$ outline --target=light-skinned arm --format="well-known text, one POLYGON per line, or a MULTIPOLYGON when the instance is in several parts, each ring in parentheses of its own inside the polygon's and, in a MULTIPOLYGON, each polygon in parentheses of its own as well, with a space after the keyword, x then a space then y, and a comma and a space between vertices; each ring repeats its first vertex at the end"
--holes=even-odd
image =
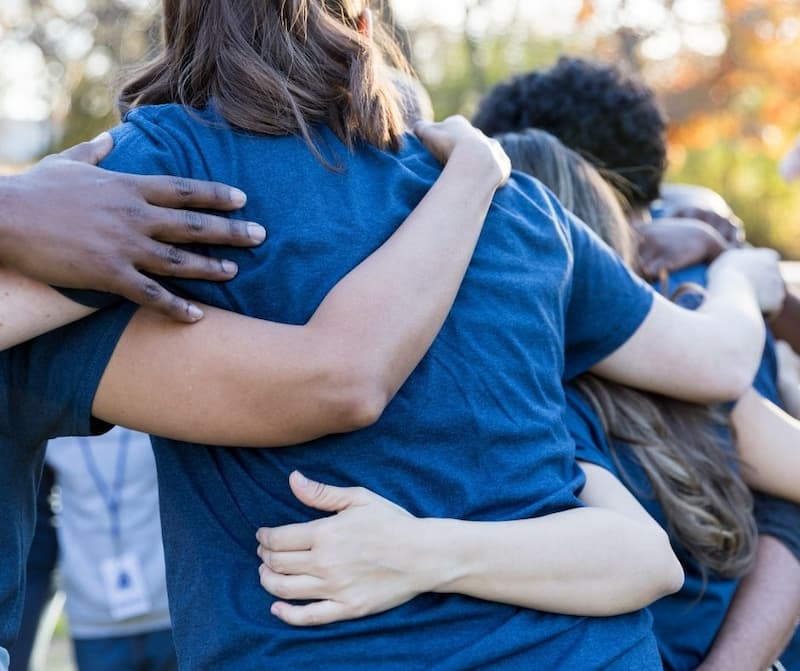
POLYGON ((295 471, 289 481, 295 496, 307 506, 336 515, 305 523, 258 531, 261 582, 264 588, 280 600, 272 605, 272 613, 289 624, 306 626, 362 617, 395 607, 424 592, 456 593, 550 612, 588 616, 608 616, 636 610, 681 587, 683 571, 671 548, 666 534, 613 475, 598 467, 584 463, 587 481, 582 497, 588 506, 532 519, 504 522, 483 522, 417 518, 387 500, 363 488, 338 488, 310 481, 295 471), (311 604, 299 606, 288 603, 295 600, 313 600, 311 604))
MULTIPOLYGON (((139 310, 123 335, 101 381, 92 410, 98 418, 164 437, 209 444, 267 447, 301 442, 330 433, 354 430, 373 423, 431 345, 449 311, 469 263, 494 193, 510 174, 509 161, 497 146, 459 117, 440 124, 421 126, 418 132, 423 140, 446 165, 440 179, 392 237, 334 287, 305 326, 292 326, 266 322, 207 307, 204 320, 187 328, 149 310, 139 310)), ((48 293, 54 309, 81 310, 53 291, 48 293)))
POLYGON ((732 424, 736 434, 737 451, 742 461, 742 477, 749 486, 775 496, 800 503, 800 422, 751 388, 737 403, 731 415, 732 424))
POLYGON ((712 402, 738 399, 750 386, 760 361, 764 345, 765 329, 762 312, 769 313, 780 307, 785 292, 780 274, 777 254, 770 250, 741 249, 729 251, 719 257, 709 269, 707 293, 703 305, 695 311, 684 309, 657 295, 646 319, 629 340, 593 369, 596 374, 633 387, 695 402, 712 402))

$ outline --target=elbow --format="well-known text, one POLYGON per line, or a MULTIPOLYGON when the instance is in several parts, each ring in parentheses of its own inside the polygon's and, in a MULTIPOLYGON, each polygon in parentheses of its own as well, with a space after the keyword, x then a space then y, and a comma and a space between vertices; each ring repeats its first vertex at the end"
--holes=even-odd
POLYGON ((392 396, 382 384, 378 376, 367 371, 361 371, 351 367, 343 376, 339 375, 333 383, 333 392, 335 399, 335 412, 341 425, 340 432, 349 432, 366 428, 378 422, 389 403, 392 396))
POLYGON ((752 385, 760 363, 763 351, 763 340, 759 347, 741 348, 731 352, 724 367, 720 367, 715 375, 716 379, 715 398, 711 400, 721 402, 736 401, 742 397, 752 385))
POLYGON ((641 605, 643 607, 661 598, 677 592, 683 587, 685 577, 683 567, 674 552, 666 532, 660 527, 654 525, 647 531, 651 539, 649 543, 652 550, 648 570, 650 588, 646 597, 646 602, 641 605))

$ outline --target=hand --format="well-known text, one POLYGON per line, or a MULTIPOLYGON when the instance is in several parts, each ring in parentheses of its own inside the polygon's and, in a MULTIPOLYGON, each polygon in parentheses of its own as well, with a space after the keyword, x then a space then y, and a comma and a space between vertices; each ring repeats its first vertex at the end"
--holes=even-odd
POLYGON ((260 225, 199 213, 189 208, 233 211, 245 205, 245 194, 226 186, 172 177, 122 175, 95 167, 111 150, 114 142, 107 132, 96 139, 41 161, 27 172, 0 181, 0 261, 34 279, 55 286, 111 292, 156 309, 179 321, 194 322, 203 316, 197 306, 175 296, 142 273, 147 272, 157 275, 214 280, 230 280, 237 272, 236 264, 193 254, 165 243, 201 243, 255 247, 263 241, 267 232, 260 225))
POLYGON ((731 246, 738 247, 745 243, 745 234, 742 220, 728 209, 725 214, 709 208, 693 205, 665 206, 664 218, 693 220, 707 224, 719 234, 726 243, 726 247, 731 246))
POLYGON ((726 268, 731 268, 745 276, 753 287, 761 310, 766 315, 770 315, 781 309, 786 295, 786 288, 780 272, 778 252, 770 249, 747 248, 728 251, 721 255, 709 268, 709 279, 716 273, 726 268))
POLYGON ((310 626, 357 618, 384 611, 406 602, 432 586, 421 584, 421 559, 413 549, 413 542, 418 534, 417 524, 419 520, 389 501, 363 488, 339 488, 311 481, 295 471, 290 477, 290 485, 294 495, 308 507, 337 514, 319 520, 258 531, 261 585, 278 600, 271 607, 272 614, 292 626, 310 626), (311 604, 299 606, 286 603, 293 600, 313 600, 311 604))
POLYGON ((470 155, 468 160, 474 161, 477 169, 489 169, 494 177, 498 186, 504 185, 511 176, 511 163, 505 152, 497 141, 487 137, 482 132, 475 128, 462 116, 452 116, 442 122, 434 123, 421 121, 415 125, 414 132, 420 140, 437 159, 441 164, 446 164, 455 153, 459 152, 470 155))
POLYGON ((650 223, 639 225, 636 230, 639 239, 638 252, 641 273, 648 279, 656 279, 663 273, 682 269, 699 263, 712 261, 728 247, 726 240, 712 227, 700 221, 688 219, 670 219, 656 219, 650 223))

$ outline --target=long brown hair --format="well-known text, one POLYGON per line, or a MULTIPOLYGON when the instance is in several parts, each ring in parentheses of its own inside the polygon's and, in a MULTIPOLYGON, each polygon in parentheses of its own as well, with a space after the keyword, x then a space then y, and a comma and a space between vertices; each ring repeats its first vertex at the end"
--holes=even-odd
MULTIPOLYGON (((735 470, 735 456, 726 451, 725 431, 731 431, 727 417, 720 410, 638 391, 585 373, 574 382, 598 413, 605 432, 611 439, 613 455, 624 479, 629 480, 615 443, 629 446, 648 478, 652 491, 665 513, 670 532, 702 566, 726 577, 741 576, 751 568, 755 559, 757 535, 752 509, 752 494, 735 470)), ((633 260, 633 248, 628 225, 612 189, 592 166, 549 134, 538 129, 498 137, 515 168, 536 177, 552 190, 567 208, 577 215, 629 263, 633 260)))
POLYGON ((312 129, 315 124, 327 124, 349 147, 361 140, 382 148, 397 149, 404 126, 402 112, 385 63, 387 58, 395 68, 408 68, 399 49, 377 19, 370 36, 362 23, 370 0, 163 0, 163 50, 123 87, 119 100, 121 113, 139 105, 177 103, 193 108, 203 108, 212 102, 230 125, 244 131, 267 135, 299 134, 316 151, 312 129))

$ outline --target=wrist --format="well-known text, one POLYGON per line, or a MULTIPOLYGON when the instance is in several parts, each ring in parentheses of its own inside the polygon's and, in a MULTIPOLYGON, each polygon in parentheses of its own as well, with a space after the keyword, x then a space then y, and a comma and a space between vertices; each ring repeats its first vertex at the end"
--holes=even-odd
POLYGON ((433 518, 420 519, 420 533, 418 538, 422 540, 425 558, 431 563, 421 573, 424 591, 443 593, 451 593, 458 592, 458 584, 470 574, 470 563, 473 558, 470 554, 462 551, 458 521, 433 518))
POLYGON ((456 145, 446 166, 463 171, 463 179, 468 180, 476 187, 482 188, 484 192, 493 194, 507 178, 491 145, 487 141, 467 140, 456 145))

